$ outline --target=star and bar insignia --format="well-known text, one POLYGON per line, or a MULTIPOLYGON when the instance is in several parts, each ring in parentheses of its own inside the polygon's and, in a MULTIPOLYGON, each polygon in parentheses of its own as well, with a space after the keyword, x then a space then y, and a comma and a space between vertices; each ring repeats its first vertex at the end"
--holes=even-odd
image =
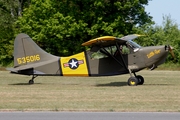
POLYGON ((69 63, 65 63, 63 64, 64 68, 69 67, 69 68, 74 70, 78 68, 80 66, 78 65, 84 64, 84 60, 77 60, 76 58, 72 58, 67 62, 69 63))

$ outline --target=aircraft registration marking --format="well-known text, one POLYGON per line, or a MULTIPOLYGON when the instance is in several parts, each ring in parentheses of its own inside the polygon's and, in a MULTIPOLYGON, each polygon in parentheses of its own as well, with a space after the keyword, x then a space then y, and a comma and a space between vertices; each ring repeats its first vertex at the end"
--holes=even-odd
POLYGON ((154 56, 155 55, 159 54, 160 52, 160 48, 159 50, 155 50, 151 52, 148 54, 147 55, 148 58, 150 58, 154 56))
POLYGON ((40 59, 40 55, 36 54, 38 55, 33 55, 19 58, 17 58, 17 63, 19 64, 23 64, 31 62, 39 61, 40 59))

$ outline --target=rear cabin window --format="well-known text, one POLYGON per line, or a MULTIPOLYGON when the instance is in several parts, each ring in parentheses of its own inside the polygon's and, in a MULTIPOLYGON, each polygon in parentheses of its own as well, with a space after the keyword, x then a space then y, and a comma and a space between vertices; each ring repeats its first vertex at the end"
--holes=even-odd
POLYGON ((91 55, 91 58, 94 59, 99 59, 108 57, 108 54, 114 55, 117 50, 117 47, 115 46, 109 46, 111 47, 100 48, 97 52, 93 52, 91 55))

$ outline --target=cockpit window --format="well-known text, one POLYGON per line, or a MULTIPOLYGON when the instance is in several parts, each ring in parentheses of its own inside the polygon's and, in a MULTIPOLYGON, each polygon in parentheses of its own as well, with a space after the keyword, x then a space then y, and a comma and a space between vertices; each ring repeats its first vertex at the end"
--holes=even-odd
POLYGON ((141 46, 134 42, 130 40, 128 41, 129 45, 130 45, 134 48, 141 48, 141 46))
POLYGON ((141 46, 134 42, 130 40, 128 40, 127 44, 132 48, 134 52, 138 51, 141 47, 141 46))

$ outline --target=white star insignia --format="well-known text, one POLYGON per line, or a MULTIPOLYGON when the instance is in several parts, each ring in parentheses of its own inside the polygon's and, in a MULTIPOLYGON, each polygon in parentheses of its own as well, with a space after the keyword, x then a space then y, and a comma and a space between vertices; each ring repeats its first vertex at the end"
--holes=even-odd
POLYGON ((76 67, 78 66, 76 64, 78 63, 76 62, 72 59, 72 62, 68 64, 71 64, 71 68, 76 67))

